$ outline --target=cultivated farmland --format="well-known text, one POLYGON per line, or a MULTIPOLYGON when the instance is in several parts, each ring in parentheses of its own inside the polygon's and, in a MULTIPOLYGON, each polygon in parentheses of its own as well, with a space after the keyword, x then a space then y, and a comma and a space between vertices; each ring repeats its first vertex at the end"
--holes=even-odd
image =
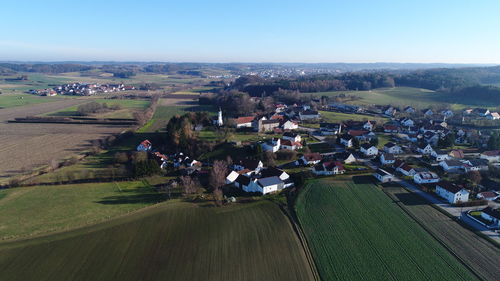
POLYGON ((383 188, 398 204, 413 216, 418 222, 422 224, 436 237, 444 243, 479 275, 486 280, 497 280, 500 275, 500 250, 496 247, 474 233, 463 227, 453 220, 431 206, 423 199, 417 195, 407 191, 404 188, 398 187, 383 188))
POLYGON ((182 280, 227 281, 266 280, 301 281, 314 280, 300 244, 289 222, 275 204, 264 201, 221 208, 206 208, 187 203, 165 203, 141 210, 133 214, 107 223, 56 235, 23 241, 0 244, 0 279, 5 280, 151 280, 182 280))
POLYGON ((306 235, 321 276, 323 280, 474 280, 472 273, 398 207, 380 190, 365 177, 344 178, 336 181, 328 180, 311 180, 299 196, 296 206, 297 215, 306 235))
POLYGON ((59 160, 89 149, 90 147, 90 141, 123 131, 126 127, 115 126, 93 125, 55 124, 29 124, 7 123, 7 120, 19 117, 25 117, 28 115, 36 115, 48 112, 52 112, 87 102, 87 99, 66 99, 47 103, 43 103, 3 109, 0 109, 0 143, 3 145, 0 149, 0 159, 8 159, 8 161, 0 161, 0 183, 10 177, 21 174, 25 171, 30 171, 35 168, 46 165, 53 159, 59 160))

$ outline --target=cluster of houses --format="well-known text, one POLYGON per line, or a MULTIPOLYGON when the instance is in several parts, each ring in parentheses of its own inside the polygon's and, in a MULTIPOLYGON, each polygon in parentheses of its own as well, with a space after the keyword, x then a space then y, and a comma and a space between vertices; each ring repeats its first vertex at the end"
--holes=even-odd
POLYGON ((285 131, 298 129, 299 122, 311 120, 316 120, 320 118, 320 115, 318 111, 311 110, 310 106, 303 105, 303 106, 294 105, 289 107, 284 104, 277 104, 275 107, 275 111, 272 115, 262 116, 253 115, 251 116, 241 116, 234 119, 235 125, 237 129, 250 128, 257 132, 268 132, 285 131))
POLYGON ((282 189, 293 186, 294 184, 289 175, 283 170, 273 167, 264 167, 263 163, 259 160, 253 160, 248 159, 239 161, 232 166, 232 170, 226 178, 226 184, 231 184, 245 192, 254 193, 266 194, 282 190, 282 189))
POLYGON ((500 114, 497 112, 491 112, 489 109, 485 108, 468 108, 463 111, 464 116, 481 118, 485 118, 489 120, 500 120, 500 114))
POLYGON ((166 155, 154 150, 152 144, 149 140, 143 140, 136 148, 136 150, 148 153, 151 157, 157 161, 161 169, 165 169, 168 167, 172 167, 177 168, 184 167, 184 173, 189 175, 195 172, 200 171, 202 164, 201 162, 190 157, 181 152, 170 155, 166 155))
POLYGON ((86 96, 106 93, 110 93, 123 91, 130 90, 135 90, 135 87, 131 86, 127 86, 123 84, 96 84, 74 83, 66 84, 46 89, 35 89, 29 90, 29 93, 42 96, 70 95, 86 96))

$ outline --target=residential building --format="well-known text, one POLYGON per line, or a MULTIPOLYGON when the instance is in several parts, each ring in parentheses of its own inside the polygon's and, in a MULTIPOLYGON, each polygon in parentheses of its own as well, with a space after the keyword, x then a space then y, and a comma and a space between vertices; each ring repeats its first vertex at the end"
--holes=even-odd
POLYGON ((459 150, 455 149, 450 151, 449 156, 454 158, 457 159, 463 159, 465 157, 464 154, 463 150, 457 149, 459 150))
POLYGON ((388 153, 395 154, 401 154, 402 152, 402 148, 398 145, 392 142, 389 142, 385 144, 383 150, 388 153))
POLYGON ((261 132, 268 132, 272 131, 280 125, 280 121, 278 120, 267 120, 259 119, 258 122, 258 131, 261 132))
POLYGON ((395 159, 394 154, 388 153, 382 153, 382 155, 380 157, 380 161, 382 165, 391 165, 395 163, 395 159))
POLYGON ((298 160, 296 162, 297 165, 314 165, 319 163, 322 159, 322 157, 320 153, 306 153, 298 160))
POLYGON ((289 140, 295 142, 301 142, 301 135, 296 133, 290 132, 285 132, 283 135, 282 139, 285 140, 289 140))
POLYGON ((360 150, 364 155, 369 157, 371 156, 375 156, 378 154, 378 150, 377 147, 367 143, 360 145, 360 150))
POLYGON ((419 144, 417 148, 417 152, 424 155, 431 155, 434 150, 430 144, 419 144))
POLYGON ((434 150, 431 154, 432 158, 433 156, 437 162, 446 161, 444 160, 449 160, 450 158, 449 154, 447 152, 440 150, 434 150))
POLYGON ((486 151, 482 153, 481 152, 480 158, 488 160, 490 162, 500 162, 500 150, 495 150, 493 151, 486 151))
POLYGON ((407 106, 402 110, 406 113, 410 113, 408 114, 414 113, 416 112, 415 108, 414 108, 410 106, 407 106))
POLYGON ((320 131, 322 135, 336 135, 341 133, 342 128, 342 124, 336 123, 326 123, 322 122, 321 124, 320 122, 320 131))
POLYGON ((498 209, 494 209, 491 207, 487 207, 481 211, 481 217, 486 220, 489 221, 490 221, 490 227, 500 227, 500 210, 498 209))
POLYGON ((345 170, 342 164, 338 161, 328 161, 330 162, 325 162, 317 164, 313 167, 312 172, 316 175, 321 175, 326 176, 331 175, 342 174, 346 171, 345 170))
POLYGON ((421 172, 417 173, 413 176, 414 182, 418 184, 435 183, 439 182, 440 179, 437 174, 429 171, 427 172, 421 172))
POLYGON ((336 153, 334 156, 335 159, 339 161, 341 161, 346 164, 350 164, 356 162, 357 160, 353 154, 349 152, 344 152, 340 153, 336 153))
POLYGON ((299 112, 299 117, 301 121, 314 119, 318 119, 320 116, 319 112, 317 111, 310 110, 307 110, 299 112))
POLYGON ((236 118, 235 122, 236 124, 236 128, 252 128, 253 126, 253 122, 255 118, 254 116, 246 116, 244 117, 240 117, 236 118))
POLYGON ((462 188, 455 184, 447 181, 443 181, 436 184, 436 194, 444 199, 449 203, 451 204, 455 204, 461 202, 467 202, 469 199, 469 192, 463 188, 462 188))
POLYGON ((278 151, 281 147, 281 139, 274 138, 271 140, 269 140, 261 144, 263 152, 264 151, 270 151, 274 153, 278 151))
POLYGON ((136 149, 138 150, 136 151, 142 151, 147 152, 151 150, 152 148, 152 144, 149 140, 145 140, 143 141, 138 145, 136 149))
POLYGON ((345 134, 341 136, 340 143, 346 147, 349 148, 353 146, 353 137, 351 135, 345 134))
POLYGON ((500 114, 497 112, 491 112, 487 117, 487 119, 494 120, 499 120, 500 118, 500 114))
POLYGON ((257 160, 245 159, 243 160, 237 161, 233 166, 233 167, 236 171, 240 171, 246 169, 250 170, 251 171, 259 172, 263 167, 264 166, 262 162, 263 161, 257 160))
POLYGON ((443 169, 444 171, 449 172, 459 172, 464 169, 464 164, 461 162, 457 160, 452 159, 450 160, 441 161, 439 164, 443 169))
POLYGON ((383 169, 377 169, 377 171, 373 174, 375 178, 377 178, 380 182, 384 183, 393 181, 394 180, 394 176, 390 173, 383 169))
POLYGON ((299 142, 292 141, 287 139, 288 140, 283 139, 285 140, 281 140, 281 144, 280 149, 295 150, 300 149, 302 148, 302 144, 299 142))
POLYGON ((500 198, 500 194, 496 192, 488 191, 484 192, 482 192, 477 194, 476 198, 480 199, 481 200, 495 201, 496 199, 500 198))
POLYGON ((298 123, 290 120, 288 120, 283 123, 282 128, 285 130, 293 130, 298 129, 298 123))
POLYGON ((243 190, 247 192, 256 192, 264 194, 262 195, 278 191, 284 189, 284 183, 281 179, 276 176, 271 177, 263 178, 251 180, 249 184, 247 185, 242 187, 243 190))

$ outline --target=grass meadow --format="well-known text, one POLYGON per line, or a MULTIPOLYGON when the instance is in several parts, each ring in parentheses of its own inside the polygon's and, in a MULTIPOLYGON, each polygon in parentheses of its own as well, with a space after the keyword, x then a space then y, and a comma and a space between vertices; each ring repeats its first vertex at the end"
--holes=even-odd
POLYGON ((254 203, 239 204, 223 208, 203 207, 191 203, 171 202, 163 203, 105 223, 54 235, 22 241, 0 243, 0 279, 5 280, 151 280, 202 280, 206 281, 233 280, 266 280, 301 281, 314 280, 300 243, 287 219, 276 205, 266 200, 254 203))
POLYGON ((309 182, 298 198, 296 206, 297 215, 308 240, 322 280, 367 280, 401 280, 475 280, 474 276, 442 246, 409 217, 387 196, 371 182, 371 176, 366 177, 360 176, 341 180, 313 180, 309 182))

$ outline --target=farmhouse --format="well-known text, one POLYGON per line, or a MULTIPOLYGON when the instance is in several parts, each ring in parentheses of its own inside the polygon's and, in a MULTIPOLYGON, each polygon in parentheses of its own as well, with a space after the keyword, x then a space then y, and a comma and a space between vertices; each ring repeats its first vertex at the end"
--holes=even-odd
POLYGON ((380 182, 384 183, 393 181, 394 180, 394 176, 385 170, 381 169, 379 169, 373 174, 375 178, 377 178, 380 182))
POLYGON ((443 181, 436 184, 436 194, 446 200, 448 203, 453 204, 460 202, 467 202, 469 199, 469 192, 466 190, 453 183, 447 181, 443 181))
POLYGON ((253 116, 247 116, 243 117, 239 117, 235 120, 236 126, 236 128, 252 128, 253 126, 253 120, 256 118, 253 116))
POLYGON ((262 178, 272 177, 275 176, 279 178, 284 181, 288 180, 290 177, 286 172, 277 168, 273 167, 267 167, 269 168, 264 168, 260 173, 262 178))
POLYGON ((489 221, 490 221, 490 226, 496 227, 500 227, 500 210, 498 209, 494 209, 490 207, 487 207, 481 211, 481 217, 486 220, 489 221))
POLYGON ((385 144, 383 150, 388 153, 394 154, 398 154, 402 153, 402 148, 398 145, 395 144, 391 142, 387 142, 389 143, 385 144))
POLYGON ((378 148, 370 144, 366 143, 362 145, 361 144, 360 151, 366 156, 376 156, 378 153, 378 148))
POLYGON ((280 121, 278 120, 267 120, 259 119, 258 124, 257 130, 260 132, 268 132, 272 131, 280 125, 280 121))
POLYGON ((142 151, 147 152, 151 150, 152 148, 152 144, 149 140, 145 140, 143 141, 138 145, 136 149, 138 150, 136 151, 142 151))
POLYGON ((500 114, 497 112, 491 112, 487 117, 487 119, 494 120, 499 120, 500 118, 500 114))
POLYGON ((271 177, 261 178, 253 181, 247 186, 243 186, 243 190, 247 192, 256 192, 260 193, 265 194, 278 191, 284 189, 284 183, 282 180, 275 176, 271 177))
POLYGON ((413 176, 414 178, 414 182, 420 184, 432 183, 436 183, 439 182, 440 179, 439 179, 438 175, 432 172, 428 171, 429 172, 421 172, 417 173, 413 176))
POLYGON ((382 153, 382 155, 380 157, 380 161, 382 165, 391 165, 395 163, 395 158, 393 154, 389 153, 382 153))

